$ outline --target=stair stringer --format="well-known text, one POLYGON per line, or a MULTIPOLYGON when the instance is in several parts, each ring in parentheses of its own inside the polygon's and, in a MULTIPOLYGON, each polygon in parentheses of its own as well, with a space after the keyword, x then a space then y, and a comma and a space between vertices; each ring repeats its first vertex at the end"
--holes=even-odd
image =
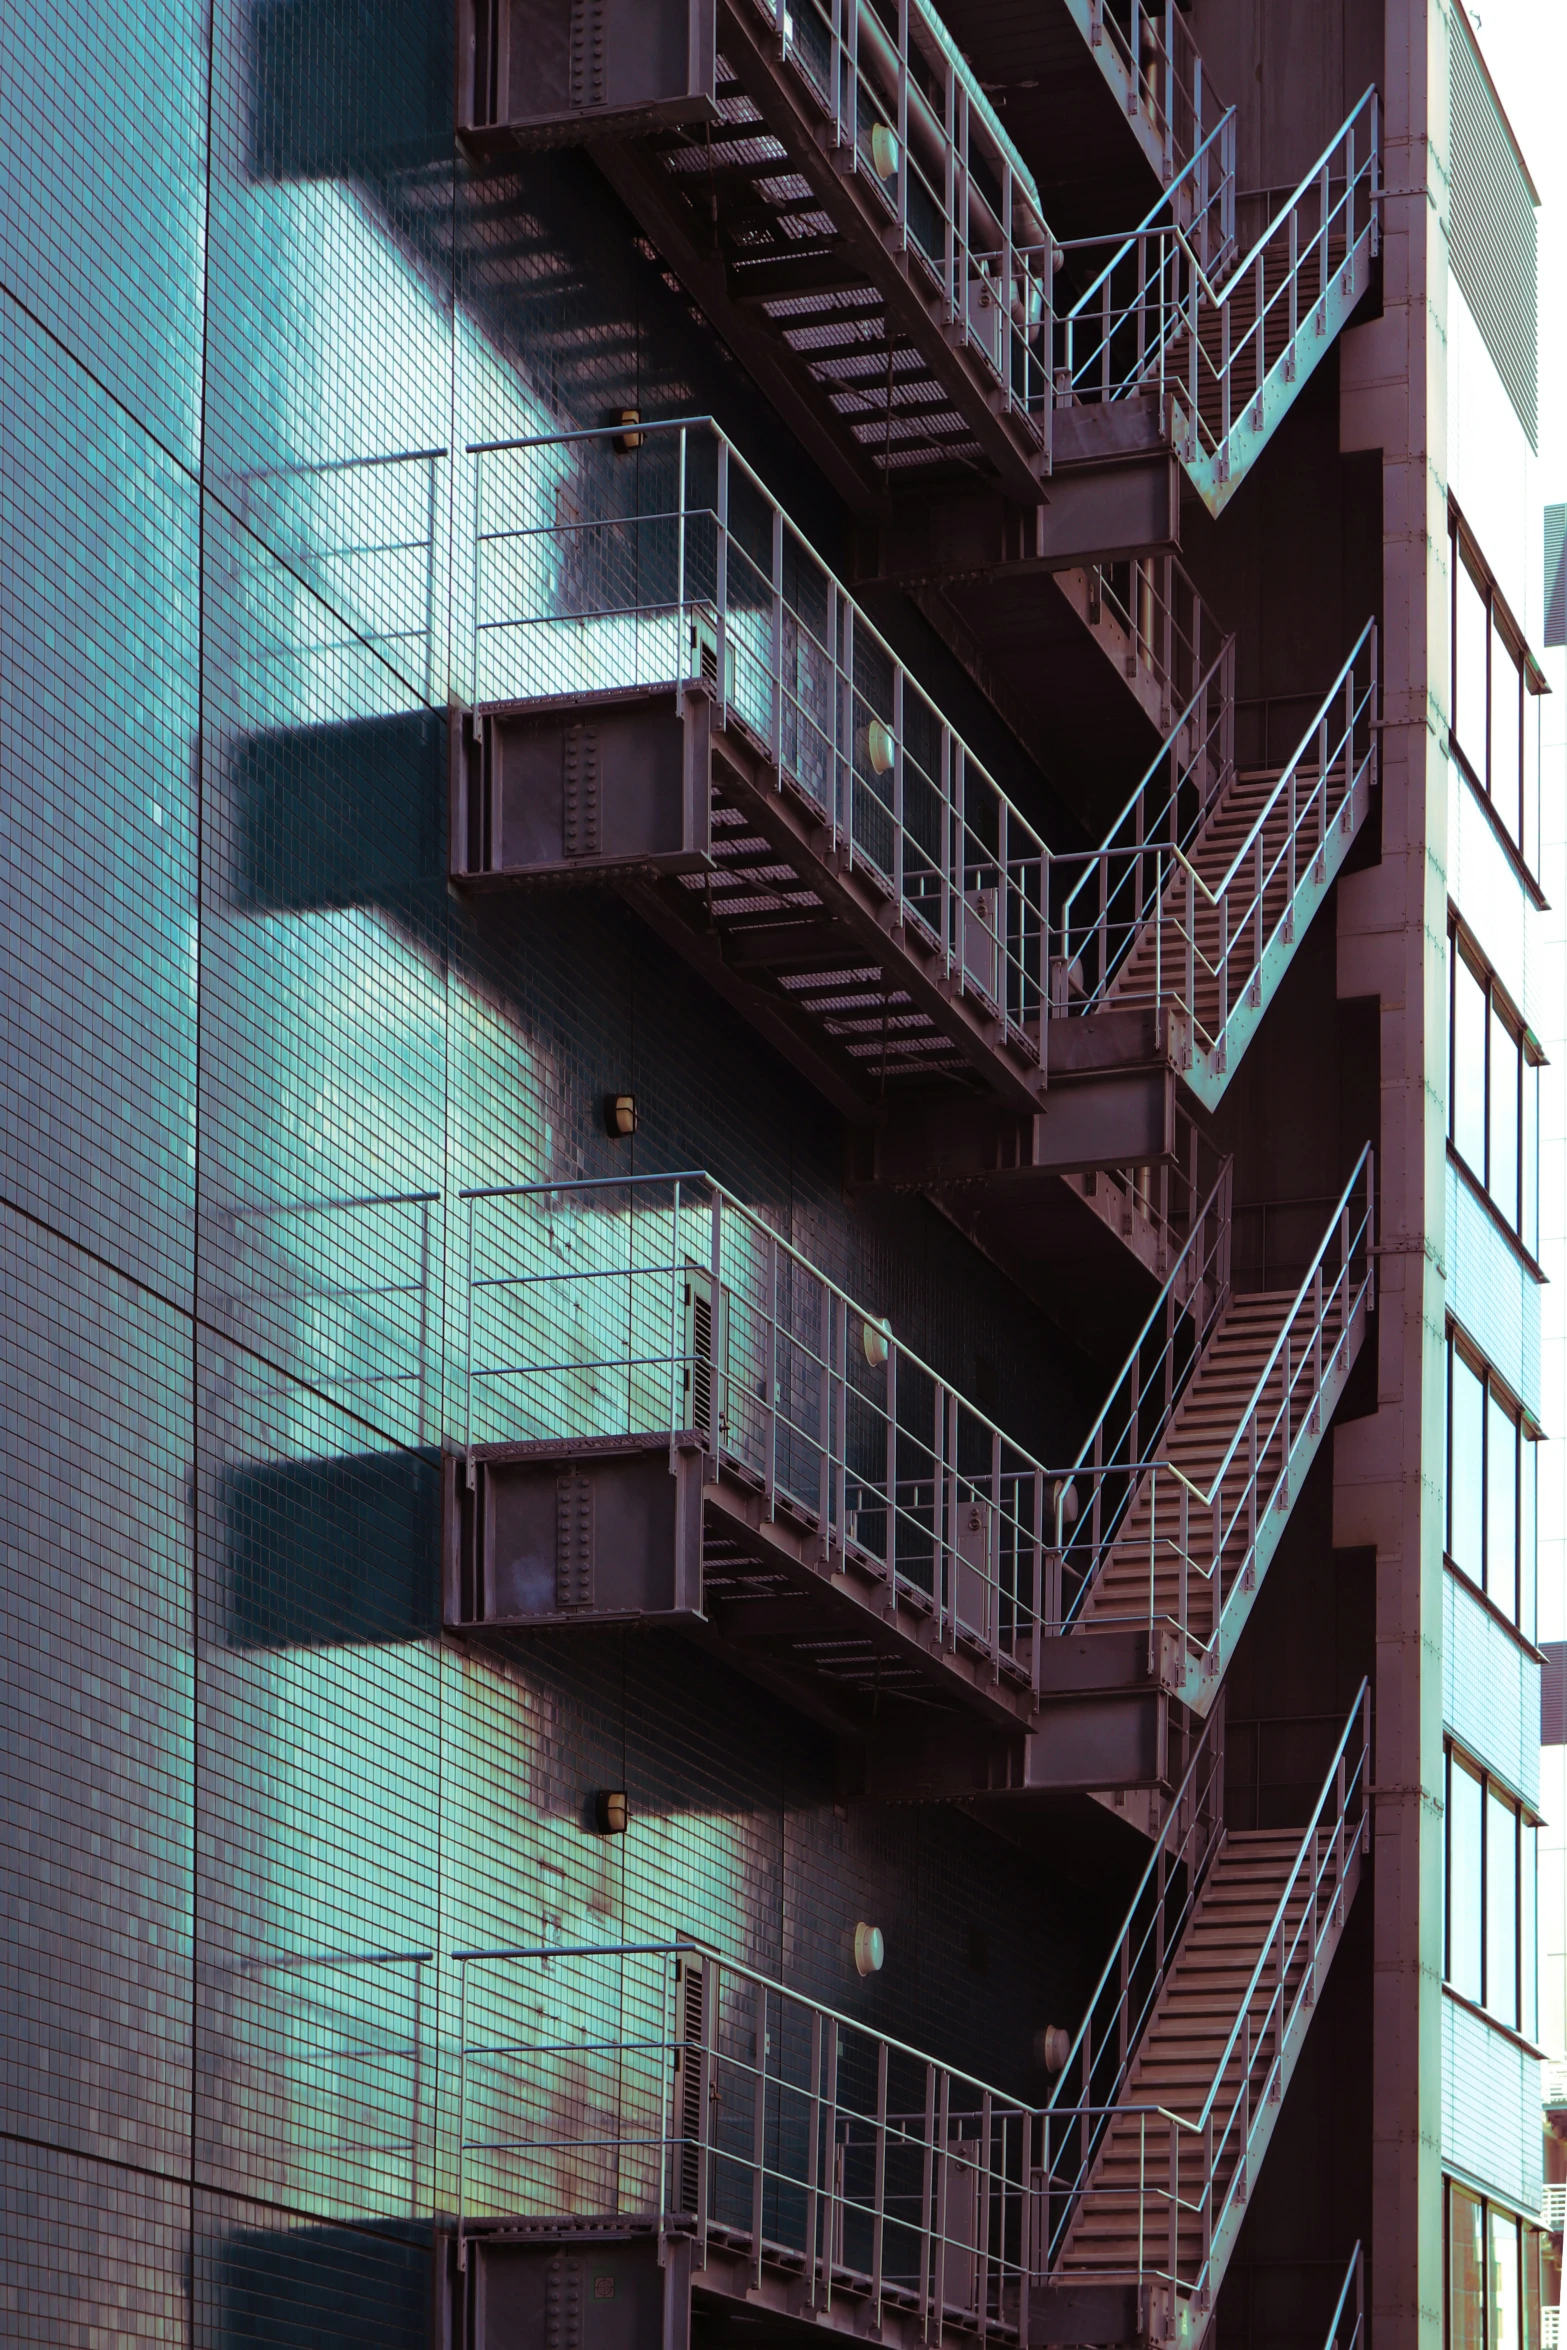
POLYGON ((1190 1064, 1180 1072, 1183 1082, 1207 1111, 1215 1109, 1305 935, 1340 871, 1369 810, 1371 783, 1369 769, 1364 767, 1342 799, 1319 850, 1313 852, 1306 877, 1297 881, 1295 895, 1270 936, 1241 1002, 1231 1011, 1214 1046, 1204 1047, 1192 1036, 1190 1064))
POLYGON ((1369 1836, 1369 1810, 1356 1833, 1342 1876, 1328 1903, 1329 1913, 1319 1948, 1312 1958, 1309 1989, 1292 2014, 1284 2034, 1277 2089, 1264 2100, 1253 2123, 1251 2139, 1230 2180, 1214 2220, 1208 2282, 1200 2295, 1190 2297, 1189 2332, 1180 2327, 1180 2295, 1177 2299, 1177 2338, 1186 2350, 1202 2350, 1212 2328, 1219 2291, 1244 2218, 1251 2185, 1250 2173, 1261 2170, 1323 1985, 1339 1946, 1359 1884, 1369 1836))
POLYGON ((1196 1712, 1207 1715, 1222 1683, 1226 1664, 1241 1637, 1268 1568, 1285 1531, 1293 1505, 1326 1436, 1365 1337, 1370 1311, 1366 1294, 1362 1290, 1324 1365, 1322 1382, 1302 1427, 1293 1435, 1289 1457, 1275 1497, 1260 1528, 1252 1560, 1223 1601, 1212 1655, 1196 1659, 1189 1652, 1182 1698, 1196 1712))
POLYGON ((1369 266, 1361 267, 1353 247, 1312 307, 1311 319, 1302 323, 1291 343, 1276 361, 1217 449, 1205 452, 1184 400, 1176 394, 1172 423, 1175 446, 1185 472, 1211 516, 1220 515, 1362 298, 1369 278, 1369 266))

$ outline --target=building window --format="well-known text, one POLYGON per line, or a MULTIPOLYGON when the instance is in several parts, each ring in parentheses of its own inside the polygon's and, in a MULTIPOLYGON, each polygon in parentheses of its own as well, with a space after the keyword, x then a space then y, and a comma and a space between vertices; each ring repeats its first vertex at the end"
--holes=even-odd
POLYGON ((1535 1634, 1537 1434, 1528 1417, 1464 1337, 1448 1329, 1446 1500, 1446 1547, 1448 1562, 1491 1601, 1494 1607, 1531 1642, 1535 1634))
POLYGON ((1445 2350, 1541 2350, 1541 2239, 1539 2230, 1510 2210, 1449 2181, 1444 2181, 1445 2285, 1445 2350))
POLYGON ((1545 683, 1456 510, 1450 515, 1451 647, 1451 747, 1531 874, 1539 865, 1538 802, 1539 698, 1545 683))
POLYGON ((1449 1742, 1446 1757, 1446 1980, 1451 1989, 1531 2041, 1536 2031, 1535 1894, 1535 1825, 1525 1810, 1477 1764, 1449 1742))
POLYGON ((1449 996, 1448 1136, 1454 1150, 1532 1257, 1538 1255, 1538 1071, 1543 1057, 1533 1037, 1487 969, 1467 933, 1454 923, 1449 930, 1448 984, 1449 996))

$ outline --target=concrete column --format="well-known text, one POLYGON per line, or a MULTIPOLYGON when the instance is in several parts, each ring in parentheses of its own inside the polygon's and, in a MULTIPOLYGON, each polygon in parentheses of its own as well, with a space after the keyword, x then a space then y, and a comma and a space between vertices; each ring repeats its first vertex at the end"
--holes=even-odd
POLYGON ((1339 995, 1380 999, 1379 1292, 1378 1410, 1335 1435, 1334 1544, 1374 1547, 1377 1574, 1373 1874, 1375 1974, 1370 2332, 1378 2350, 1439 2350, 1442 2320, 1440 2141, 1443 1442, 1447 636, 1446 441, 1447 28, 1440 0, 1385 0, 1383 317, 1343 339, 1341 434, 1344 449, 1380 448, 1383 458, 1383 855, 1380 867, 1345 879, 1339 890, 1339 995))

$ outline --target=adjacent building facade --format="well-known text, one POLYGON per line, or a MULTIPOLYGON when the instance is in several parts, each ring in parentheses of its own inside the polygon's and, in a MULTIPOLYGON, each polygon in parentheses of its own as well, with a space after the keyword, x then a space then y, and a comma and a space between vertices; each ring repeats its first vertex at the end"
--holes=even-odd
POLYGON ((1563 778, 1544 661, 1564 632, 1539 534, 1536 189, 1467 16, 1435 2, 947 0, 162 0, 4 31, 6 996, 3 1238, 9 1261, 7 2339, 458 2350, 769 2350, 802 2340, 1537 2350, 1543 2336, 1539 2009, 1541 1261, 1559 1239, 1560 1153, 1540 1144, 1563 778))

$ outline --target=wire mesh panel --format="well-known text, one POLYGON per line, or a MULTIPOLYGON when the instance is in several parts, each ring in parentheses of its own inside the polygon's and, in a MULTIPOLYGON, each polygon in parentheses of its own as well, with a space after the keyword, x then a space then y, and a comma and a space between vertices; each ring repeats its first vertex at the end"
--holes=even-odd
POLYGON ((1008 1036, 1036 1055, 1044 998, 1048 850, 726 439, 707 419, 483 448, 477 451, 474 697, 480 705, 698 684, 714 695, 720 717, 823 822, 830 850, 901 911, 956 986, 1002 1019, 1008 1036))
POLYGON ((704 1174, 494 1189, 468 1195, 467 1440, 470 1445, 598 1436, 695 1435, 717 1465, 828 1537, 830 1549, 924 1601, 952 1636, 1035 1676, 1047 1533, 1046 1471, 769 1227, 704 1174))
POLYGON ((659 1944, 463 1953, 460 2225, 465 2232, 491 2219, 638 2219, 746 2251, 757 2266, 782 2258, 805 2275, 811 2305, 822 2309, 845 2290, 1019 2335, 1026 2327, 1029 2197, 1039 2147, 1036 2110, 694 1944, 659 1944))

